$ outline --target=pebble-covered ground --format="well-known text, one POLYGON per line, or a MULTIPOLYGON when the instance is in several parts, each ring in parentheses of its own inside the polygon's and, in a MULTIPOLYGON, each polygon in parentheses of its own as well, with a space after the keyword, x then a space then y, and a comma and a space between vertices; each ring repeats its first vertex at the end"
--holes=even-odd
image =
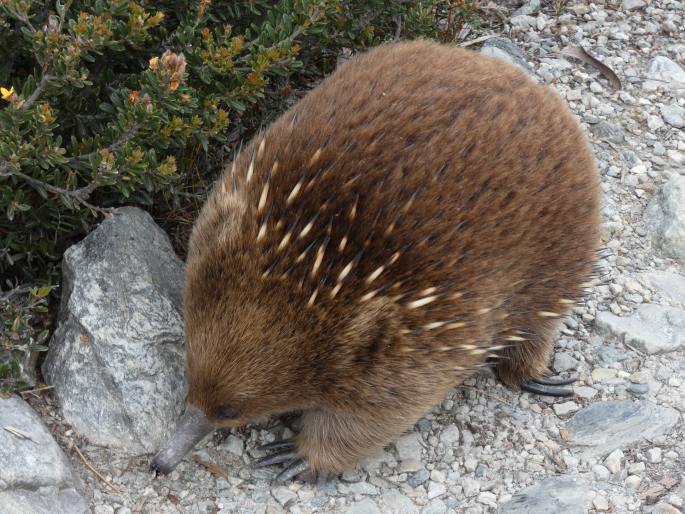
POLYGON ((131 457, 81 441, 81 451, 120 492, 113 492, 65 444, 76 435, 62 421, 52 399, 31 401, 69 457, 82 482, 81 492, 96 514, 237 512, 242 513, 310 512, 386 513, 525 513, 644 512, 667 514, 683 512, 685 501, 685 221, 685 2, 672 0, 625 0, 621 3, 600 1, 578 2, 531 2, 508 20, 508 36, 522 52, 535 77, 556 87, 583 123, 593 143, 603 181, 606 249, 602 254, 603 283, 593 288, 586 303, 564 324, 552 365, 557 373, 580 375, 572 399, 539 397, 506 389, 485 372, 458 387, 405 437, 339 479, 316 485, 296 481, 282 487, 270 484, 276 468, 252 469, 258 445, 292 434, 282 420, 271 420, 205 441, 168 477, 154 477, 148 470, 148 457, 131 457), (567 45, 581 45, 616 72, 623 85, 618 91, 594 68, 560 54, 567 45), (559 16, 555 9, 566 3, 559 16))

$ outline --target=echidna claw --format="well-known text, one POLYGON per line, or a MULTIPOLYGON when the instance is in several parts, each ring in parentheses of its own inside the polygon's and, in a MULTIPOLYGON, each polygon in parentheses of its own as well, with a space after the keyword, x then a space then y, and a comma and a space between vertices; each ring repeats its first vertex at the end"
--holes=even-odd
POLYGON ((285 462, 289 462, 297 458, 297 452, 290 450, 286 450, 282 451, 276 452, 261 458, 256 461, 255 466, 260 467, 268 466, 285 462))
POLYGON ((557 378, 551 377, 553 378, 532 379, 531 381, 541 385, 556 386, 569 385, 576 382, 580 378, 576 375, 572 375, 571 377, 567 378, 557 378))
POLYGON ((295 448, 295 444, 294 439, 290 438, 285 439, 265 444, 257 448, 259 451, 280 450, 292 450, 295 448))
POLYGON ((302 459, 296 458, 289 463, 283 471, 282 471, 276 476, 275 481, 282 484, 287 482, 310 470, 310 467, 308 463, 302 459))
POLYGON ((566 389, 559 386, 566 385, 576 380, 569 382, 567 380, 539 379, 533 379, 521 385, 521 389, 527 392, 548 396, 559 397, 566 397, 571 396, 575 393, 570 389, 566 389))

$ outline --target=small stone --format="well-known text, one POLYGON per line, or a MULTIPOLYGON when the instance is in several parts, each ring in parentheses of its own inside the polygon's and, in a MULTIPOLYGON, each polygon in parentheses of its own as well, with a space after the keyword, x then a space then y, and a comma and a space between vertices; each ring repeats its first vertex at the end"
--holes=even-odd
POLYGON ((421 469, 412 475, 407 479, 407 483, 412 487, 416 488, 427 481, 429 477, 429 473, 426 469, 421 469))
POLYGON ((234 435, 229 435, 224 444, 227 450, 235 455, 240 456, 243 454, 244 448, 244 443, 242 439, 234 435))
POLYGON ((638 9, 644 7, 645 7, 646 4, 645 4, 644 0, 623 0, 623 1, 622 5, 624 10, 628 11, 638 9))
POLYGON ((596 494, 593 500, 593 505, 597 511, 608 511, 610 507, 607 499, 604 495, 596 494))
POLYGON ((588 511, 591 504, 593 492, 587 483, 581 479, 575 477, 562 475, 548 478, 537 484, 527 488, 514 496, 508 501, 500 505, 498 514, 580 514, 588 511))
POLYGON ((621 462, 624 456, 621 450, 617 449, 612 452, 604 461, 604 465, 613 475, 620 473, 621 467, 621 462))
POLYGON ((625 139, 625 133, 624 129, 620 125, 614 124, 609 123, 605 121, 599 121, 601 122, 594 126, 594 129, 598 136, 606 140, 617 144, 621 144, 625 139))
POLYGON ((441 471, 437 470, 432 470, 430 476, 431 480, 442 483, 445 482, 446 476, 445 478, 445 474, 441 471))
POLYGON ((597 464, 592 467, 592 470, 597 480, 604 481, 609 480, 611 473, 606 467, 600 464, 597 464))
POLYGON ((398 440, 396 441, 395 446, 397 450, 400 461, 409 459, 421 461, 422 446, 421 441, 421 435, 417 432, 412 432, 403 436, 398 440))
POLYGON ((628 469, 628 473, 632 475, 642 475, 646 469, 646 465, 642 462, 637 462, 629 465, 628 469))
POLYGON ((593 381, 598 382, 603 382, 615 378, 617 375, 617 370, 610 368, 594 368, 591 374, 593 381))
POLYGON ((554 370, 558 373, 566 371, 573 370, 577 369, 578 364, 577 360, 566 353, 557 353, 554 357, 553 366, 554 370))
POLYGON ((579 405, 572 401, 568 401, 563 403, 557 403, 553 405, 553 409, 558 416, 562 416, 575 412, 579 409, 579 405))
POLYGON ((484 55, 500 59, 520 67, 530 75, 534 73, 527 61, 524 52, 514 43, 508 39, 500 37, 495 37, 486 40, 481 48, 480 53, 484 55))
POLYGON ((423 469, 423 465, 420 461, 413 459, 408 459, 401 461, 398 470, 401 472, 415 472, 423 469))
POLYGON ((395 489, 388 489, 382 493, 381 499, 385 506, 384 512, 390 512, 400 514, 414 514, 418 512, 418 509, 410 499, 399 491, 395 489))
POLYGON ((661 117, 653 115, 648 115, 647 118, 647 124, 649 129, 653 131, 657 131, 665 126, 663 119, 661 117))
POLYGON ((472 497, 478 494, 480 490, 480 483, 473 479, 467 477, 463 479, 462 484, 461 483, 465 497, 472 497))
POLYGON ((381 511, 374 501, 368 498, 366 498, 349 506, 345 512, 347 514, 381 514, 381 511))
POLYGON ((682 514, 682 511, 681 511, 675 507, 664 502, 660 502, 654 506, 651 512, 653 514, 682 514))
POLYGON ((681 87, 685 86, 685 70, 678 64, 672 60, 664 56, 655 56, 648 66, 647 77, 651 79, 666 83, 673 87, 681 87))
POLYGON ((650 448, 647 452, 647 456, 650 463, 657 463, 661 462, 662 458, 662 453, 661 448, 656 447, 654 448, 650 448))
POLYGON ((666 123, 676 128, 681 128, 685 127, 685 109, 676 104, 665 104, 660 107, 662 117, 666 123))
POLYGON ((459 443, 460 434, 458 428, 454 425, 450 425, 443 430, 440 436, 440 441, 448 447, 453 447, 459 443))
POLYGON ((625 389, 629 392, 636 395, 642 395, 646 394, 649 390, 649 385, 647 384, 631 384, 625 389))
POLYGON ((496 495, 489 491, 485 491, 478 494, 477 501, 482 504, 487 505, 491 507, 497 507, 497 499, 496 495))
POLYGON ((597 395, 597 390, 591 387, 587 386, 577 386, 573 388, 576 395, 580 397, 586 399, 590 399, 597 395))
POLYGON ((641 477, 634 475, 630 475, 625 479, 624 484, 627 488, 635 490, 637 490, 640 486, 642 480, 641 477))
POLYGON ((471 472, 475 471, 475 470, 478 465, 478 460, 472 456, 468 456, 464 461, 464 465, 465 469, 469 472, 471 472))
POLYGON ((440 496, 441 496, 447 492, 445 485, 437 482, 431 481, 428 486, 427 499, 431 500, 440 496))

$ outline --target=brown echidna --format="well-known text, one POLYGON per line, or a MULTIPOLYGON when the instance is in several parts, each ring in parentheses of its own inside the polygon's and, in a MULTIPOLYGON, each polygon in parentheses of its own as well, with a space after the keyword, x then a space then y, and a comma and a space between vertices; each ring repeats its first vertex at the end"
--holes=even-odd
POLYGON ((193 227, 187 262, 185 304, 189 393, 187 410, 170 444, 157 455, 152 466, 166 473, 212 428, 241 426, 255 417, 293 411, 303 412, 303 428, 294 441, 275 444, 280 451, 263 462, 289 462, 282 479, 304 472, 341 472, 399 436, 443 397, 449 389, 496 356, 496 374, 506 384, 548 394, 565 393, 544 379, 559 319, 581 296, 592 271, 598 239, 600 185, 586 136, 559 97, 546 88, 535 84, 518 68, 472 52, 423 41, 385 45, 352 58, 239 152, 218 182, 193 227))

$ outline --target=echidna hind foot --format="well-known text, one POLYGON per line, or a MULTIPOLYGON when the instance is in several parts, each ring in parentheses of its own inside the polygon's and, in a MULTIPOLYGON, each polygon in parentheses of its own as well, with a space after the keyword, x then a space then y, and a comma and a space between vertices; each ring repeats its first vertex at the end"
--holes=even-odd
POLYGON ((526 338, 526 344, 518 344, 507 348, 503 351, 495 369, 498 377, 506 386, 532 393, 548 396, 566 397, 574 394, 572 390, 564 387, 576 382, 577 377, 563 378, 548 378, 550 371, 549 365, 553 352, 554 342, 553 335, 556 331, 556 324, 552 324, 541 322, 536 330, 531 330, 526 338))

